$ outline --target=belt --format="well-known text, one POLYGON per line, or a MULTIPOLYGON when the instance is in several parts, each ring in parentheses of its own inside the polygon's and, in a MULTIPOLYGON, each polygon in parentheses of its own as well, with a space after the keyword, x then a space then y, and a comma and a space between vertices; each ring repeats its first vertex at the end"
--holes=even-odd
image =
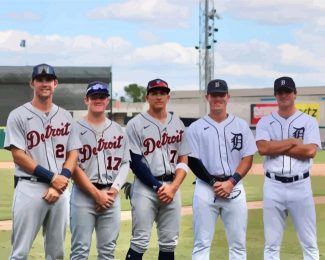
POLYGON ((222 176, 224 177, 218 176, 213 176, 213 179, 218 182, 224 182, 228 180, 230 180, 228 179, 232 176, 222 176))
POLYGON ((23 180, 28 180, 32 182, 38 182, 45 183, 49 184, 48 181, 47 181, 43 179, 32 176, 31 177, 23 176, 14 176, 14 189, 17 186, 18 182, 18 181, 23 180))
POLYGON ((168 182, 173 181, 175 174, 162 174, 164 175, 156 176, 155 175, 155 179, 159 181, 161 181, 168 182))
MULTIPOLYGON (((278 181, 279 181, 283 183, 290 183, 300 180, 299 175, 298 175, 291 177, 286 177, 282 176, 274 175, 274 179, 278 181)), ((309 172, 304 172, 306 173, 303 173, 302 179, 305 179, 309 177, 309 172)), ((271 176, 272 175, 268 172, 266 172, 265 176, 269 178, 273 179, 271 176)))
POLYGON ((106 188, 110 188, 112 185, 112 183, 104 184, 96 183, 92 183, 97 189, 101 190, 106 188))

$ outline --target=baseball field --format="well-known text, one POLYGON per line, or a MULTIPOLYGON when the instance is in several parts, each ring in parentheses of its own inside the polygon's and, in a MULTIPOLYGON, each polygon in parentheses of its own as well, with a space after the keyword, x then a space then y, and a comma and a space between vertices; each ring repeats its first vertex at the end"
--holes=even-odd
MULTIPOLYGON (((255 165, 249 174, 245 179, 244 183, 250 208, 249 213, 249 220, 247 234, 247 251, 249 260, 262 259, 263 251, 263 229, 261 203, 252 203, 255 201, 262 201, 263 180, 261 162, 261 158, 257 155, 254 159, 255 165)), ((321 152, 317 156, 313 170, 312 183, 316 204, 317 219, 318 243, 321 255, 319 259, 325 259, 325 169, 325 152, 321 152)), ((176 259, 190 259, 193 245, 193 237, 191 207, 194 177, 193 174, 189 174, 181 188, 183 206, 185 207, 183 213, 179 244, 176 251, 176 259)), ((10 153, 0 149, 0 220, 11 220, 11 209, 13 193, 13 172, 10 153)), ((129 242, 131 234, 131 223, 129 211, 130 207, 129 202, 122 197, 122 215, 121 230, 116 249, 116 259, 124 259, 129 246, 129 242)), ((281 252, 281 259, 290 260, 302 259, 302 253, 290 218, 289 218, 282 245, 281 252)), ((215 236, 212 247, 211 254, 211 259, 228 259, 228 248, 222 222, 219 220, 217 224, 215 236)), ((0 259, 7 259, 10 253, 10 222, 1 222, 0 229, 0 259)), ((44 259, 43 252, 43 239, 41 233, 37 236, 30 254, 30 259, 44 259)), ((150 248, 143 258, 147 260, 157 259, 158 249, 155 228, 153 230, 150 248)), ((65 244, 66 248, 66 259, 69 259, 70 247, 70 233, 68 230, 65 244)), ((93 236, 93 242, 89 259, 96 259, 96 243, 95 236, 93 236)), ((132 173, 128 178, 132 179, 132 173)))

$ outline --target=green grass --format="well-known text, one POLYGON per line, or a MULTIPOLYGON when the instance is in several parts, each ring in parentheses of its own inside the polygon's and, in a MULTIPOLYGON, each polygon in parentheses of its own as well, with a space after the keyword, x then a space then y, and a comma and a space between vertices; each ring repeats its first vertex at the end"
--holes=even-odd
MULTIPOLYGON (((247 259, 253 260, 262 259, 263 253, 263 245, 264 241, 263 234, 262 210, 250 210, 249 214, 247 234, 247 259)), ((182 220, 179 243, 176 252, 176 259, 190 259, 193 246, 192 216, 184 216, 182 220)), ((290 217, 285 232, 281 250, 281 259, 290 260, 302 259, 302 252, 298 241, 290 217)), ((216 229, 213 244, 211 250, 211 259, 228 259, 228 248, 222 223, 219 218, 216 229)), ((128 250, 131 230, 131 221, 122 221, 120 235, 117 244, 115 255, 117 259, 125 259, 126 250, 128 250)), ((318 243, 321 256, 320 259, 324 259, 325 255, 325 205, 316 205, 317 217, 318 243)), ((2 231, 0 234, 0 259, 7 259, 10 253, 10 231, 2 231)), ((41 235, 39 234, 36 239, 32 248, 29 259, 44 259, 43 254, 43 240, 41 235)), ((150 249, 145 253, 144 260, 148 260, 157 259, 158 249, 155 229, 153 229, 150 245, 150 249)), ((67 232, 67 238, 65 244, 65 251, 66 255, 65 259, 68 259, 70 251, 70 232, 67 232)), ((95 240, 93 236, 93 243, 89 259, 96 259, 95 240)))
POLYGON ((11 161, 12 161, 12 156, 10 151, 4 149, 0 149, 0 162, 11 161))

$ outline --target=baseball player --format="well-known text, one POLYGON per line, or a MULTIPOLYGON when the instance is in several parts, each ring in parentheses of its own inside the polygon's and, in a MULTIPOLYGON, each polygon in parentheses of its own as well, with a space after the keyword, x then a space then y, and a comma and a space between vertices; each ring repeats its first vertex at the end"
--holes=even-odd
POLYGON ((265 155, 264 168, 265 173, 263 214, 265 243, 264 254, 264 260, 280 259, 280 248, 287 217, 291 215, 301 245, 303 250, 304 260, 314 260, 319 259, 319 254, 317 245, 315 208, 309 175, 312 164, 312 158, 316 155, 317 149, 321 149, 321 143, 319 129, 316 119, 300 111, 295 108, 295 101, 297 93, 295 84, 292 78, 288 77, 282 77, 275 80, 274 85, 274 94, 278 104, 278 111, 262 118, 258 123, 256 129, 256 141, 259 153, 265 155))
POLYGON ((209 114, 199 119, 191 124, 188 130, 188 138, 191 145, 192 151, 188 158, 189 162, 189 166, 197 177, 193 199, 193 212, 194 246, 192 256, 192 260, 209 260, 210 249, 215 230, 215 224, 219 215, 223 221, 229 246, 229 259, 236 260, 241 259, 246 259, 246 241, 247 213, 246 197, 244 188, 241 180, 247 173, 252 166, 253 156, 257 149, 253 135, 249 127, 245 121, 233 115, 227 113, 227 104, 230 98, 227 83, 223 80, 218 79, 208 82, 206 99, 209 104, 209 114))
POLYGON ((53 94, 58 85, 57 77, 52 66, 45 64, 41 64, 33 67, 30 85, 34 92, 33 99, 12 111, 8 117, 4 147, 12 152, 13 159, 15 163, 15 186, 13 210, 12 252, 10 259, 27 259, 32 243, 42 225, 44 235, 45 259, 64 259, 64 242, 66 226, 68 196, 65 190, 76 164, 80 142, 71 116, 69 112, 52 103, 53 94))
POLYGON ((96 229, 97 243, 98 259, 114 259, 114 252, 120 228, 120 199, 118 194, 121 187, 124 183, 128 175, 130 154, 126 135, 118 124, 105 117, 105 110, 109 102, 109 93, 107 85, 104 83, 96 81, 88 85, 84 101, 88 108, 88 112, 86 116, 77 122, 77 128, 80 139, 82 143, 82 147, 79 151, 79 160, 73 178, 75 182, 73 186, 70 200, 71 208, 71 215, 70 224, 72 236, 71 241, 72 246, 70 259, 88 259, 89 252, 91 244, 93 230, 96 229))
POLYGON ((188 170, 187 161, 187 154, 190 152, 188 144, 185 138, 185 127, 178 117, 166 111, 166 106, 170 98, 169 94, 170 90, 167 83, 159 78, 148 82, 146 99, 149 104, 149 108, 147 112, 138 115, 128 122, 126 129, 130 143, 131 162, 130 166, 135 175, 135 179, 132 188, 131 198, 132 212, 132 233, 131 244, 126 256, 127 260, 131 259, 136 260, 141 259, 148 247, 153 223, 155 221, 157 225, 157 229, 159 249, 159 260, 170 260, 174 259, 174 252, 178 239, 179 233, 181 204, 180 195, 178 190, 185 177, 188 170))

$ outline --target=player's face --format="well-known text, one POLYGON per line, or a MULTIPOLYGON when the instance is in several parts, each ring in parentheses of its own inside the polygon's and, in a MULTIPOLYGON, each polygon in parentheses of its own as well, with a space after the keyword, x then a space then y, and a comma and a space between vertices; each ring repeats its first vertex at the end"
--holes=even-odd
POLYGON ((295 103, 296 95, 294 92, 294 91, 286 89, 279 89, 275 94, 276 99, 279 106, 279 109, 288 109, 293 108, 295 107, 295 103))
POLYGON ((151 90, 146 97, 146 99, 149 104, 150 108, 155 109, 153 110, 160 109, 166 109, 167 104, 170 98, 170 96, 167 92, 160 90, 151 90))
POLYGON ((87 104, 88 110, 89 112, 98 113, 102 113, 106 110, 107 106, 109 103, 109 99, 107 95, 103 94, 92 94, 94 95, 87 96, 84 98, 86 106, 87 104))
POLYGON ((48 99, 48 98, 52 97, 53 94, 55 89, 58 85, 58 80, 53 78, 44 76, 44 77, 35 78, 35 79, 31 81, 31 87, 33 88, 34 92, 34 96, 42 100, 48 99))
POLYGON ((210 111, 213 112, 221 113, 226 112, 226 109, 228 101, 230 97, 231 96, 227 93, 211 93, 206 96, 206 98, 208 102, 210 107, 210 111))

